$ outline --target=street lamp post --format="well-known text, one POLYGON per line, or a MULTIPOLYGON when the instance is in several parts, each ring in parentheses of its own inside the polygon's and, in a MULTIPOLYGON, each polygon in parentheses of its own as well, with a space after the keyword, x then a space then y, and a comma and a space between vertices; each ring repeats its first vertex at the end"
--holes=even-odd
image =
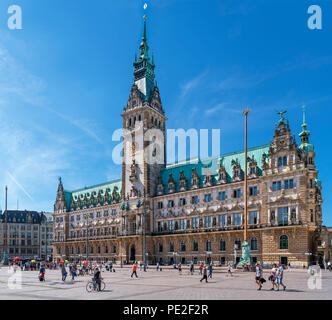
POLYGON ((143 256, 144 262, 144 272, 146 272, 146 239, 146 192, 144 187, 144 197, 143 202, 144 200, 143 211, 143 218, 144 222, 143 229, 143 250, 144 258, 143 256))
POLYGON ((245 155, 244 153, 245 158, 245 162, 244 167, 245 165, 244 180, 244 240, 242 244, 242 256, 240 260, 238 265, 241 266, 245 267, 249 265, 251 261, 250 256, 250 247, 248 241, 247 242, 248 236, 248 182, 247 177, 248 179, 247 168, 248 164, 247 147, 247 120, 248 114, 250 111, 248 108, 243 111, 243 113, 245 116, 245 155))
POLYGON ((5 265, 8 265, 9 261, 8 262, 7 245, 7 194, 8 188, 6 185, 5 190, 5 223, 4 240, 4 250, 2 263, 5 265))
POLYGON ((47 251, 47 239, 48 233, 47 220, 47 216, 46 218, 46 227, 45 225, 46 230, 45 243, 45 262, 47 262, 47 256, 48 258, 47 251))
POLYGON ((86 220, 86 259, 88 262, 88 239, 89 223, 89 214, 86 213, 84 216, 84 217, 86 220))

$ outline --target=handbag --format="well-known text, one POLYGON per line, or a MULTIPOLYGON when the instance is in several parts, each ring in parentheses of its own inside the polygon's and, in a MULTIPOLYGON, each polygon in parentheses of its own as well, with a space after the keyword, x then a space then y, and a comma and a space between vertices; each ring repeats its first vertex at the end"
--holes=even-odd
POLYGON ((260 278, 259 282, 260 281, 262 283, 266 282, 266 280, 264 278, 260 278))

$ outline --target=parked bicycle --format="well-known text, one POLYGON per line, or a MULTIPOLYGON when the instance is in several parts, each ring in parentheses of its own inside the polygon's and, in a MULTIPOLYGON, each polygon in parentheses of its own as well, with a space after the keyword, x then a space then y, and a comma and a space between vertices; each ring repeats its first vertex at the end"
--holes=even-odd
MULTIPOLYGON (((92 280, 87 283, 86 288, 87 292, 98 291, 99 291, 99 288, 97 283, 93 277, 92 280)), ((100 291, 104 291, 104 290, 106 286, 105 282, 101 279, 100 291)))

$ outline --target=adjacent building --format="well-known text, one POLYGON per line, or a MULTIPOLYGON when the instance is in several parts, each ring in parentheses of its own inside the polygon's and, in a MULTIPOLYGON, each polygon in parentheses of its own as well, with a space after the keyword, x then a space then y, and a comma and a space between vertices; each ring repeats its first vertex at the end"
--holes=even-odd
MULTIPOLYGON (((9 259, 16 257, 20 257, 22 260, 27 259, 42 259, 42 241, 44 224, 47 220, 47 216, 52 217, 53 214, 33 211, 7 210, 7 251, 9 259)), ((0 256, 3 256, 5 240, 6 214, 1 212, 0 215, 0 256)), ((52 251, 51 242, 49 244, 52 251)))
MULTIPOLYGON (((117 180, 72 191, 66 191, 60 178, 54 210, 54 259, 84 260, 143 261, 145 257, 149 263, 158 262, 169 263, 180 262, 217 261, 223 264, 239 260, 243 238, 244 218, 244 150, 223 154, 203 162, 199 159, 170 164, 153 160, 161 154, 166 154, 165 137, 167 119, 165 115, 155 77, 155 65, 149 54, 145 19, 140 55, 134 62, 134 80, 127 104, 121 116, 124 130, 122 177, 117 180), (156 132, 149 141, 142 141, 140 135, 156 132), (159 145, 153 145, 157 135, 159 145)), ((267 264, 278 262, 295 265, 323 262, 319 242, 322 235, 322 184, 318 177, 315 148, 311 143, 304 112, 302 128, 298 130, 298 139, 292 132, 288 120, 280 113, 281 117, 273 127, 271 123, 271 142, 248 150, 249 229, 248 233, 252 259, 267 264)))

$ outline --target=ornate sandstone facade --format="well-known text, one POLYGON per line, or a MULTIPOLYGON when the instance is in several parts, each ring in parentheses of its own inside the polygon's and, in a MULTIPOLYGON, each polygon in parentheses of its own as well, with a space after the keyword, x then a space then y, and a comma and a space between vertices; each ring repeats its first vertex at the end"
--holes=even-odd
MULTIPOLYGON (((196 261, 209 261, 225 263, 239 259, 243 240, 244 178, 244 151, 225 154, 207 161, 190 161, 169 165, 154 159, 165 154, 165 124, 166 120, 154 74, 155 66, 148 53, 149 49, 146 36, 146 21, 139 56, 134 63, 134 81, 127 104, 122 115, 124 132, 122 179, 72 192, 65 191, 60 179, 54 211, 55 234, 54 259, 85 260, 87 255, 90 260, 142 261, 145 250, 148 263, 160 261, 166 263, 196 261), (151 141, 143 141, 142 136, 153 131, 151 141)), ((304 117, 299 146, 292 135, 289 123, 280 112, 281 118, 275 128, 272 142, 268 145, 259 146, 248 150, 249 204, 248 215, 249 229, 248 234, 252 259, 265 263, 280 262, 300 265, 321 259, 317 247, 322 228, 321 185, 316 167, 314 147, 309 141, 310 134, 304 117)))

